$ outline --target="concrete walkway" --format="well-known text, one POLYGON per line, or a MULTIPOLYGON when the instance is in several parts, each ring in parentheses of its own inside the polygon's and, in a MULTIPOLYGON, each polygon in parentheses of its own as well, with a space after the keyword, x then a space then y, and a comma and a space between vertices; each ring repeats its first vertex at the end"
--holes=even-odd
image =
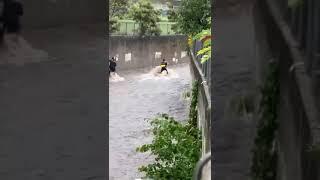
POLYGON ((0 108, 0 179, 7 180, 36 180, 40 179, 51 180, 104 180, 106 176, 106 150, 107 121, 103 119, 107 116, 105 77, 104 70, 106 48, 103 25, 83 26, 80 32, 79 27, 54 29, 24 33, 25 44, 33 46, 27 48, 19 47, 11 48, 11 64, 7 64, 8 51, 3 46, 0 53, 0 108), (29 56, 18 56, 21 51, 29 56), (35 57, 39 58, 36 63, 32 61, 35 57), (36 52, 44 54, 39 57, 36 52))

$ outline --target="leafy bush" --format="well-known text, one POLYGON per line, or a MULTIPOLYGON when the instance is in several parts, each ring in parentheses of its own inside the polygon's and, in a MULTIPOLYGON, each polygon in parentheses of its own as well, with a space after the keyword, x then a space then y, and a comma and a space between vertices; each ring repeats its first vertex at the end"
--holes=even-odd
POLYGON ((261 118, 258 123, 257 131, 257 135, 254 142, 253 155, 253 162, 251 168, 251 172, 253 180, 272 180, 276 179, 277 153, 274 147, 276 131, 277 131, 278 124, 277 120, 278 116, 279 90, 278 69, 278 65, 274 63, 270 64, 268 73, 266 81, 263 88, 261 88, 262 98, 260 102, 260 106, 261 118))
POLYGON ((198 114, 197 107, 198 99, 199 83, 198 81, 194 81, 192 87, 191 98, 191 102, 189 112, 189 118, 188 123, 194 126, 195 127, 197 127, 198 114))
POLYGON ((210 16, 211 18, 211 1, 209 0, 182 0, 181 6, 179 8, 175 13, 175 11, 171 12, 171 16, 177 23, 177 27, 176 28, 178 33, 180 33, 188 35, 194 35, 201 32, 201 31, 205 29, 209 29, 211 26, 210 22, 207 21, 210 16))
POLYGON ((201 32, 194 36, 193 40, 198 40, 202 41, 202 49, 201 49, 197 52, 197 56, 202 56, 201 59, 201 63, 203 63, 210 59, 211 59, 211 27, 210 29, 204 30, 201 31, 201 32))
POLYGON ((150 151, 154 156, 156 154, 155 163, 140 167, 138 171, 145 172, 147 177, 150 178, 159 180, 162 179, 166 180, 169 179, 186 179, 184 180, 192 179, 192 175, 196 164, 200 157, 200 151, 201 147, 200 134, 199 130, 191 124, 183 124, 177 121, 165 114, 163 114, 151 120, 151 124, 153 128, 153 134, 154 138, 151 144, 146 144, 136 149, 140 152, 145 152, 150 151))
POLYGON ((153 140, 151 144, 147 144, 137 148, 137 152, 147 152, 149 151, 156 156, 154 163, 139 168, 139 172, 145 172, 146 176, 153 179, 160 180, 176 179, 191 180, 195 166, 200 157, 201 143, 201 135, 200 131, 197 127, 197 108, 198 86, 197 80, 193 85, 192 89, 190 109, 188 122, 184 124, 175 120, 166 114, 162 114, 150 121, 153 129, 153 140))

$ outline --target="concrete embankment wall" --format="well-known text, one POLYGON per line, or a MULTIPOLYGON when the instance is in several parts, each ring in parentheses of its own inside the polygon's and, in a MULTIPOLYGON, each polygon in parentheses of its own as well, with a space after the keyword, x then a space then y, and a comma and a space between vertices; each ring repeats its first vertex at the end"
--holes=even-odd
MULTIPOLYGON (((199 63, 199 59, 197 59, 194 55, 195 52, 190 52, 191 59, 190 64, 190 71, 192 76, 192 80, 194 81, 198 81, 199 83, 198 101, 197 105, 198 115, 198 126, 201 131, 202 135, 202 147, 201 151, 203 156, 208 153, 211 152, 211 100, 210 89, 206 81, 207 81, 204 74, 201 69, 201 64, 199 63)), ((202 174, 203 179, 211 179, 211 159, 204 167, 203 172, 202 170, 203 176, 202 174)), ((209 66, 210 64, 211 66, 211 59, 207 62, 209 66)), ((210 71, 209 75, 212 74, 210 71)))
POLYGON ((75 24, 87 24, 98 23, 106 21, 106 17, 107 1, 87 0, 30 0, 22 2, 24 6, 24 14, 22 18, 23 29, 46 28, 51 27, 68 25, 75 24))
POLYGON ((279 126, 277 140, 278 162, 278 180, 311 180, 320 179, 318 171, 320 170, 319 151, 316 149, 314 156, 310 152, 310 145, 314 144, 319 145, 320 141, 319 136, 320 119, 319 112, 316 105, 316 99, 318 98, 313 91, 312 82, 312 78, 308 76, 303 65, 296 68, 290 71, 291 64, 303 62, 303 58, 302 54, 295 44, 292 43, 292 34, 286 30, 286 23, 282 20, 270 0, 265 1, 257 1, 256 11, 260 13, 260 18, 256 19, 256 28, 259 29, 257 36, 257 45, 259 52, 259 58, 257 61, 258 72, 260 84, 261 84, 266 71, 266 65, 271 58, 279 62, 280 70, 280 96, 279 119, 278 117, 279 126))
POLYGON ((180 63, 189 62, 189 58, 186 51, 187 37, 179 35, 174 35, 172 36, 161 36, 145 37, 119 36, 111 36, 109 40, 109 58, 113 57, 117 57, 117 70, 127 70, 140 68, 153 67, 159 65, 163 58, 164 58, 168 61, 169 65, 172 65, 180 63))

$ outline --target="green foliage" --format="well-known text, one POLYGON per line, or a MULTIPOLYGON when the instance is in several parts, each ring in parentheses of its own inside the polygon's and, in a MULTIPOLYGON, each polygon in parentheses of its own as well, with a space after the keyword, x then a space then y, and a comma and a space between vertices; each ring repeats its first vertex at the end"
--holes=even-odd
POLYGON ((288 0, 288 6, 291 8, 295 8, 299 7, 303 4, 303 0, 288 0))
POLYGON ((157 24, 160 20, 159 15, 160 17, 160 12, 154 9, 150 1, 148 0, 139 0, 138 2, 133 5, 129 11, 130 15, 139 25, 138 31, 140 36, 151 35, 160 35, 161 31, 157 24))
POLYGON ((211 15, 211 1, 209 0, 182 0, 181 6, 180 7, 177 12, 175 19, 177 23, 177 32, 180 33, 188 35, 194 35, 201 32, 204 29, 208 29, 211 27, 211 23, 207 21, 209 20, 208 19, 211 15))
POLYGON ((203 63, 210 59, 211 59, 211 28, 209 29, 203 30, 199 33, 194 36, 193 39, 194 40, 198 40, 202 41, 202 49, 201 49, 197 52, 197 56, 202 56, 201 59, 201 63, 203 63))
POLYGON ((120 27, 120 23, 118 22, 118 18, 116 17, 111 17, 110 15, 109 20, 109 33, 112 33, 118 31, 120 27))
POLYGON ((183 97, 184 99, 188 99, 192 96, 191 95, 190 91, 187 91, 183 93, 183 97))
POLYGON ((146 166, 141 166, 139 169, 140 172, 144 172, 148 178, 159 180, 166 180, 170 179, 179 180, 191 180, 196 164, 200 158, 201 154, 200 152, 201 148, 201 134, 197 126, 197 112, 198 82, 194 82, 192 90, 189 118, 188 122, 184 124, 175 120, 166 114, 162 114, 150 121, 153 129, 153 139, 152 143, 143 145, 137 148, 137 152, 149 152, 156 156, 155 162, 146 166))
POLYGON ((109 0, 109 16, 114 17, 118 17, 120 18, 124 16, 128 11, 128 6, 129 4, 127 0, 109 0))
POLYGON ((262 98, 260 102, 260 106, 261 118, 258 123, 257 134, 254 142, 253 155, 253 162, 251 167, 251 171, 253 180, 275 180, 276 178, 277 157, 277 153, 274 147, 275 137, 278 125, 277 121, 278 113, 279 89, 278 70, 278 66, 275 62, 269 65, 269 71, 267 77, 264 87, 261 88, 262 98))
POLYGON ((154 155, 156 156, 154 163, 149 165, 140 167, 138 171, 145 172, 147 177, 158 180, 177 179, 191 180, 194 169, 196 164, 200 157, 201 142, 200 139, 200 133, 198 129, 189 124, 185 125, 177 121, 165 114, 162 114, 152 120, 151 124, 153 128, 153 134, 154 138, 151 144, 147 144, 137 148, 137 152, 146 152, 150 151, 154 155))
POLYGON ((115 32, 119 30, 120 25, 118 21, 120 19, 124 18, 126 15, 128 11, 128 1, 126 0, 109 0, 109 32, 111 33, 115 32))
POLYGON ((195 127, 197 127, 198 112, 197 109, 198 98, 199 88, 199 83, 198 81, 194 81, 192 86, 191 95, 191 102, 189 112, 189 124, 191 124, 195 127))
POLYGON ((174 22, 176 22, 178 15, 176 11, 175 9, 174 11, 173 5, 171 1, 169 1, 168 4, 169 9, 168 12, 168 17, 169 21, 174 22))

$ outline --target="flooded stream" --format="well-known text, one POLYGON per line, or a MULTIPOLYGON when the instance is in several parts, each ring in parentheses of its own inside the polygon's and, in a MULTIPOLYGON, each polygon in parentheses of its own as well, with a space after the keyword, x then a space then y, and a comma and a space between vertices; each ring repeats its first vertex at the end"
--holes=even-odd
POLYGON ((138 167, 152 162, 153 158, 149 155, 135 152, 136 147, 146 143, 150 143, 152 139, 150 132, 150 126, 146 119, 154 117, 158 113, 167 113, 179 120, 186 120, 188 113, 188 103, 182 96, 183 92, 189 90, 191 85, 191 78, 189 66, 186 64, 168 68, 169 75, 160 74, 156 73, 157 69, 147 69, 134 72, 118 73, 119 77, 124 78, 120 81, 113 80, 109 84, 109 180, 131 180, 143 176, 138 171, 138 167))

